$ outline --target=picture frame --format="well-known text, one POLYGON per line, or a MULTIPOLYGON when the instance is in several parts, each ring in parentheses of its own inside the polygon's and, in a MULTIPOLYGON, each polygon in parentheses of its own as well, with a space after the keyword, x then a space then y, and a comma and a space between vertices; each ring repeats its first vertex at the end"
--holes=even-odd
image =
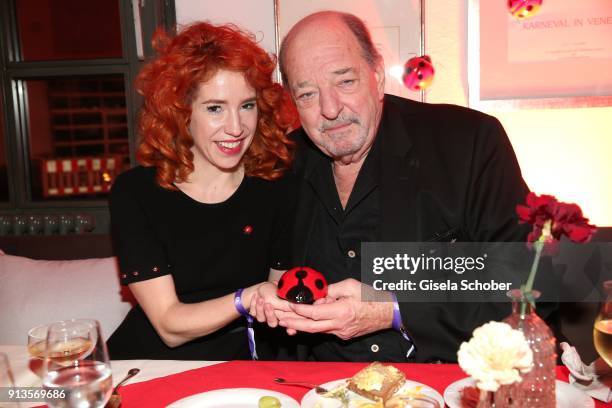
POLYGON ((546 0, 534 16, 520 20, 512 16, 505 1, 468 0, 468 90, 470 107, 482 110, 506 110, 530 108, 567 108, 612 106, 612 40, 612 3, 607 0, 585 0, 578 2, 563 0, 546 0))

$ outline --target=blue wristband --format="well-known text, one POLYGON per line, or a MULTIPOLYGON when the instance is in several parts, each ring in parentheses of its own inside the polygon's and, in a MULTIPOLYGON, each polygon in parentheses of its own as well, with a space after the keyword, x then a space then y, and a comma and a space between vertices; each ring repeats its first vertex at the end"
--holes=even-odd
POLYGON ((246 317, 250 316, 248 312, 244 307, 242 303, 242 299, 241 297, 244 290, 244 288, 240 288, 235 292, 234 299, 234 305, 239 314, 246 317))
POLYGON ((256 350, 255 338, 254 334, 253 323, 253 318, 244 307, 242 303, 242 294, 245 288, 240 288, 235 292, 234 297, 234 305, 239 314, 245 317, 247 322, 247 333, 248 343, 252 359, 257 360, 258 358, 256 350))
POLYGON ((404 338, 411 346, 406 355, 406 357, 410 357, 412 354, 416 352, 416 348, 414 342, 408 332, 404 325, 401 317, 401 313, 397 299, 397 297, 394 292, 390 292, 393 300, 393 313, 392 328, 400 333, 404 338))

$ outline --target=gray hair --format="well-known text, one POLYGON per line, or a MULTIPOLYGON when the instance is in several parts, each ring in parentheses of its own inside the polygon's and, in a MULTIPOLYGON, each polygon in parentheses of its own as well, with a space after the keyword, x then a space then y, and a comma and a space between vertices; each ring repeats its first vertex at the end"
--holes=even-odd
POLYGON ((306 20, 316 18, 324 15, 333 16, 339 19, 354 36, 361 48, 361 55, 371 68, 375 68, 377 63, 381 61, 382 57, 376 48, 372 40, 371 35, 364 21, 352 14, 338 11, 322 11, 310 15, 301 20, 294 26, 284 38, 281 43, 279 55, 279 66, 282 80, 284 85, 287 86, 288 80, 286 70, 286 51, 290 42, 295 34, 296 28, 300 23, 306 20))

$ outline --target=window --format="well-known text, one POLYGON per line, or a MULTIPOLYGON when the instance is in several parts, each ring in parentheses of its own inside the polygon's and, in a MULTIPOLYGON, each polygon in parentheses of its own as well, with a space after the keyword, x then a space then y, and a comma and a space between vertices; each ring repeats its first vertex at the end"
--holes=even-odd
POLYGON ((19 51, 17 60, 24 61, 34 61, 80 59, 119 58, 123 57, 120 9, 120 2, 112 0, 15 0, 15 7, 19 51))
POLYGON ((9 212, 29 212, 44 213, 46 209, 73 211, 88 207, 105 214, 107 196, 114 177, 133 164, 135 118, 140 102, 132 85, 143 58, 151 55, 150 38, 158 25, 174 26, 174 3, 170 0, 4 0, 0 4, 0 41, 2 78, 0 85, 3 97, 0 114, 0 206, 9 207, 9 212))
MULTIPOLYGON (((3 115, 0 115, 0 203, 8 203, 9 199, 8 168, 7 159, 6 136, 5 136, 3 115)), ((0 112, 4 111, 1 99, 0 101, 0 112)))
POLYGON ((29 108, 27 112, 31 197, 33 201, 65 199, 69 197, 80 197, 87 200, 99 200, 107 194, 115 175, 130 167, 129 152, 129 138, 124 78, 121 74, 63 77, 24 80, 23 84, 29 108))

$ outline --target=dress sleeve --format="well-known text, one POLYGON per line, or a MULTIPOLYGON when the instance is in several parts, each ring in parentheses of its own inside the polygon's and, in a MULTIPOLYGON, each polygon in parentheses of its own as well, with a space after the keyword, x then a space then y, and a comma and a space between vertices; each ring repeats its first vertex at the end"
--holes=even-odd
POLYGON ((115 254, 118 259, 120 274, 120 280, 123 285, 150 279, 169 274, 170 270, 164 246, 157 237, 151 220, 144 207, 147 202, 154 203, 149 197, 145 197, 142 187, 146 180, 137 180, 136 174, 122 174, 116 179, 111 191, 109 204, 111 216, 111 228, 115 254))
POLYGON ((269 268, 280 270, 287 270, 294 266, 291 264, 295 214, 297 199, 297 180, 295 175, 287 173, 281 180, 276 181, 274 205, 277 209, 273 226, 268 259, 269 268))

